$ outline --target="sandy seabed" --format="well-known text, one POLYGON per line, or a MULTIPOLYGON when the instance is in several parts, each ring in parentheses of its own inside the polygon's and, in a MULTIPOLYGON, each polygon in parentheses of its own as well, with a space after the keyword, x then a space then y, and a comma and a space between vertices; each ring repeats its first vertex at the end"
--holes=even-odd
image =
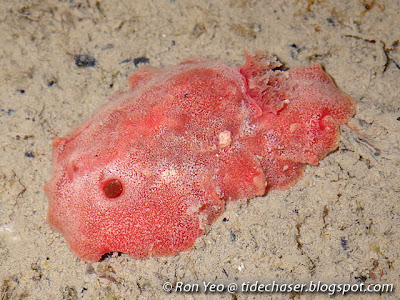
POLYGON ((10 1, 0 0, 0 299, 321 299, 327 298, 329 293, 252 293, 204 292, 204 282, 226 287, 231 283, 275 283, 306 284, 310 282, 362 284, 394 284, 393 293, 348 293, 350 299, 398 299, 400 232, 400 20, 400 2, 388 0, 315 1, 309 0, 257 1, 253 0, 185 1, 91 1, 10 1), (111 93, 127 88, 127 77, 138 68, 134 65, 148 60, 150 65, 157 67, 174 65, 191 56, 202 56, 222 60, 230 64, 243 64, 243 50, 265 49, 290 67, 320 63, 342 90, 357 100, 357 114, 348 127, 343 127, 339 149, 321 161, 320 166, 308 167, 300 182, 288 190, 270 192, 267 196, 230 204, 226 211, 198 240, 192 250, 173 257, 151 258, 143 261, 115 254, 97 263, 84 263, 70 252, 63 237, 48 226, 46 219, 48 203, 42 188, 51 175, 51 144, 53 139, 64 135, 81 122, 111 93), (180 284, 193 289, 182 294, 173 289, 180 284), (172 293, 162 291, 168 281, 172 284, 172 293))

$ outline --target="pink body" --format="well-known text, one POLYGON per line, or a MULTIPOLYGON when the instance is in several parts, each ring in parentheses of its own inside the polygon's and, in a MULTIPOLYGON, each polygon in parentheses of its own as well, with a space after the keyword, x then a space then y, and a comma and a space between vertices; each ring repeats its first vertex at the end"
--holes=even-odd
POLYGON ((119 251, 141 259, 153 256, 173 255, 191 248, 198 237, 203 234, 206 226, 211 223, 224 211, 226 202, 263 195, 269 189, 283 189, 292 185, 299 179, 306 164, 315 164, 338 146, 339 125, 346 123, 355 113, 355 101, 339 90, 318 64, 285 71, 275 70, 280 64, 257 51, 255 55, 247 55, 244 67, 231 67, 221 62, 203 59, 192 59, 177 66, 164 69, 142 67, 129 78, 130 88, 113 96, 88 120, 64 137, 54 141, 52 178, 45 187, 49 200, 49 223, 63 234, 73 252, 83 260, 96 262, 107 252, 119 251))

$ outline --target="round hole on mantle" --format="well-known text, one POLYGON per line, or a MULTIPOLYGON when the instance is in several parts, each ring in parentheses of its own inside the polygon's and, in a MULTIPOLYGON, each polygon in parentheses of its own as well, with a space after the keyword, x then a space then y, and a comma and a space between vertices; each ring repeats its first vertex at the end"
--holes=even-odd
POLYGON ((123 187, 121 182, 117 179, 113 179, 106 181, 106 182, 104 186, 104 192, 107 198, 115 198, 119 197, 122 193, 123 191, 123 187))

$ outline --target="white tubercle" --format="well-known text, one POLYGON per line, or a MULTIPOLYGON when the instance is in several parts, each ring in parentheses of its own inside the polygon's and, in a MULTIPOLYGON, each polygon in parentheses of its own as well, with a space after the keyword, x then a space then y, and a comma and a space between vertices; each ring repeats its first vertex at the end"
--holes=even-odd
POLYGON ((232 143, 232 139, 231 132, 229 130, 225 130, 221 132, 218 137, 219 141, 219 146, 222 148, 224 148, 228 146, 232 143))

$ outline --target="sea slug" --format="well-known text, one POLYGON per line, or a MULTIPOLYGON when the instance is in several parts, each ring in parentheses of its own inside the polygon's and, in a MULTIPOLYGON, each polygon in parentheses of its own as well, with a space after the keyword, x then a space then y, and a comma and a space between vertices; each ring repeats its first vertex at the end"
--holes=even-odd
POLYGON ((105 253, 118 251, 142 260, 151 256, 167 256, 191 249, 196 240, 215 219, 223 213, 226 202, 263 195, 270 189, 287 189, 300 178, 306 164, 316 165, 319 160, 338 147, 340 125, 347 123, 355 113, 356 105, 352 98, 338 89, 319 64, 282 71, 280 62, 260 51, 253 54, 245 53, 246 62, 242 67, 229 66, 223 62, 200 58, 189 59, 177 66, 161 69, 145 66, 140 67, 129 79, 129 88, 112 96, 87 120, 64 137, 55 139, 53 145, 53 174, 45 188, 49 201, 48 219, 51 226, 63 234, 70 248, 77 256, 86 261, 98 261, 105 253))

